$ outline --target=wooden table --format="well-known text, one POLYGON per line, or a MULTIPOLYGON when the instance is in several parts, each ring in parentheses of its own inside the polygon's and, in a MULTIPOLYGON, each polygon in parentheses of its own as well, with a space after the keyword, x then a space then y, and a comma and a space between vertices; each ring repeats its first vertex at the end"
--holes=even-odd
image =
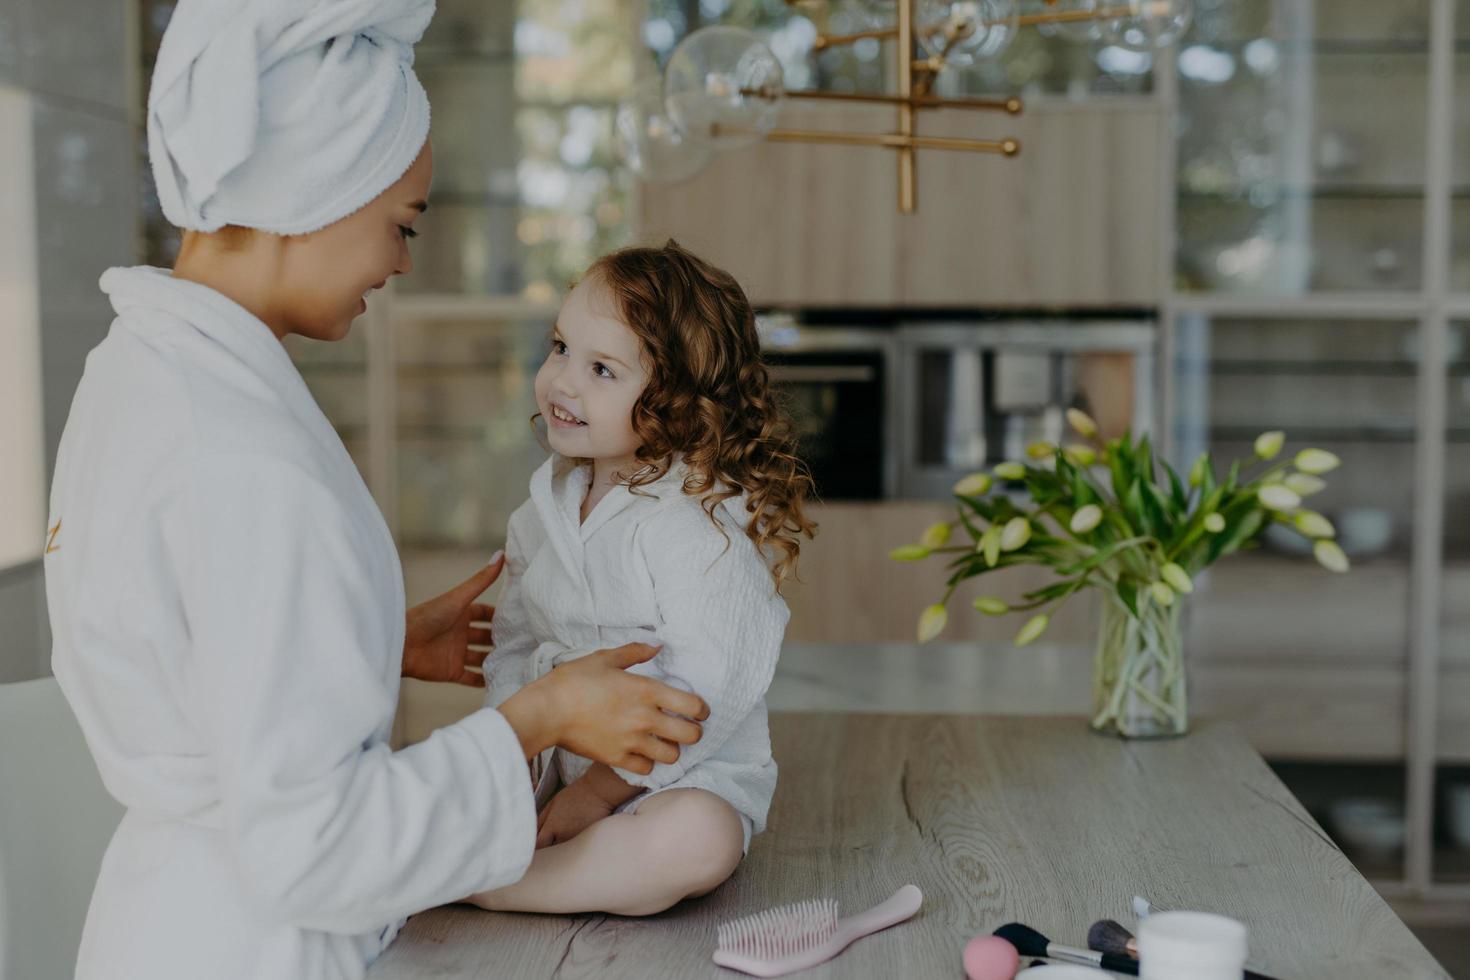
POLYGON ((767 907, 814 897, 836 896, 845 914, 874 905, 908 881, 924 890, 926 903, 915 920, 858 943, 837 959, 802 976, 868 978, 963 978, 959 955, 967 939, 1010 921, 1023 921, 1064 944, 1083 946, 1091 922, 1110 917, 1132 927, 1131 895, 1143 895, 1157 907, 1214 910, 1249 924, 1252 966, 1284 980, 1449 977, 1242 738, 1227 726, 1205 723, 1183 740, 1131 743, 1092 734, 1074 718, 793 714, 772 716, 772 735, 782 777, 768 826, 734 876, 712 895, 646 919, 498 914, 456 905, 416 915, 370 972, 372 978, 636 978, 737 977, 710 964, 717 924, 767 907))

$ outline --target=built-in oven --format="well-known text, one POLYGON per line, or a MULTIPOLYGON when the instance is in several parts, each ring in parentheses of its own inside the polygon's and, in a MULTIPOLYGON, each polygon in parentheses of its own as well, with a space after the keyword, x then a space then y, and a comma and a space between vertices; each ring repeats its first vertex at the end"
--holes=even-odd
POLYGON ((898 330, 895 446, 899 496, 912 499, 946 499, 958 478, 1006 460, 1022 460, 1031 443, 1069 443, 1078 437, 1066 429, 1065 410, 1074 406, 1088 412, 1098 423, 1103 437, 1150 431, 1153 424, 1156 328, 1151 320, 1041 319, 901 324, 898 330))
POLYGON ((805 325, 790 315, 770 314, 758 318, 764 354, 774 389, 795 432, 799 452, 812 472, 819 500, 876 500, 897 495, 897 459, 893 452, 896 337, 891 326, 805 325))
POLYGON ((886 318, 857 323, 804 322, 789 314, 766 314, 758 320, 773 384, 795 429, 800 452, 812 471, 821 500, 950 499, 952 485, 964 475, 1025 457, 1027 447, 1036 442, 1065 443, 1077 438, 1066 431, 1065 410, 1077 406, 1095 417, 1104 437, 1151 431, 1154 420, 1156 324, 1151 320, 1074 317, 907 321, 886 318))

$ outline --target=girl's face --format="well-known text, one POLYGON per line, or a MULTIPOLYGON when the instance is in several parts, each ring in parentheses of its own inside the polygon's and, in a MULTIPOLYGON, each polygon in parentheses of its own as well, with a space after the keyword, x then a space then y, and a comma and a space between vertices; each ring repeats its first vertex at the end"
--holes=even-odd
POLYGON ((637 336, 617 317, 615 300, 597 277, 588 277, 571 290, 562 306, 551 338, 547 358, 537 373, 534 385, 537 407, 547 422, 550 447, 562 455, 613 464, 613 468, 632 461, 640 442, 632 427, 632 409, 649 379, 637 336))

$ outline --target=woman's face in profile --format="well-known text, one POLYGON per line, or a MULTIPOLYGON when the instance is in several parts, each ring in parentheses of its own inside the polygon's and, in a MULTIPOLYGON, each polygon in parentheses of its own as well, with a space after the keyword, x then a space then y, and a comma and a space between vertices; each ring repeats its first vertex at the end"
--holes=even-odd
POLYGON ((402 177, 362 209, 318 231, 286 238, 280 297, 289 331, 317 340, 339 340, 346 336, 354 319, 366 311, 365 296, 374 289, 383 287, 391 276, 405 274, 413 268, 410 246, 414 224, 426 207, 433 169, 432 150, 427 142, 416 160, 402 177))

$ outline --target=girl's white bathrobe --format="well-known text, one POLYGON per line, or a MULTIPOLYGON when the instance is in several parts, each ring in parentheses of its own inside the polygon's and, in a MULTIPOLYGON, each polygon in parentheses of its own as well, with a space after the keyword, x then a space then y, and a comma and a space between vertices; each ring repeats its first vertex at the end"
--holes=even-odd
POLYGON ((56 676, 75 711, 108 790, 128 808, 104 858, 82 940, 77 977, 191 980, 360 978, 407 914, 518 880, 532 857, 536 815, 519 741, 501 714, 484 710, 397 754, 387 745, 399 688, 406 608, 393 541, 356 469, 281 345, 265 324, 217 292, 151 269, 113 269, 101 278, 118 314, 107 337, 90 355, 62 438, 52 498, 52 542, 45 563, 56 676))
MULTIPOLYGON (((749 520, 742 497, 731 498, 715 510, 725 532, 715 526, 698 499, 681 491, 687 468, 677 463, 660 480, 635 491, 615 486, 582 523, 579 513, 588 488, 589 468, 555 454, 532 475, 529 498, 509 519, 507 551, 509 579, 492 623, 496 650, 488 674, 487 704, 497 705, 518 688, 568 660, 631 642, 662 642, 663 648, 653 660, 632 669, 701 695, 711 709, 699 743, 683 747, 677 764, 659 764, 648 776, 617 770, 622 779, 654 792, 675 788, 701 788, 721 796, 741 814, 747 838, 763 829, 776 782, 764 697, 774 674, 789 612, 775 588, 767 563, 743 529, 749 520)), ((558 748, 542 758, 537 799, 584 774, 591 762, 558 748)), ((650 794, 644 793, 625 806, 630 811, 650 794)))

